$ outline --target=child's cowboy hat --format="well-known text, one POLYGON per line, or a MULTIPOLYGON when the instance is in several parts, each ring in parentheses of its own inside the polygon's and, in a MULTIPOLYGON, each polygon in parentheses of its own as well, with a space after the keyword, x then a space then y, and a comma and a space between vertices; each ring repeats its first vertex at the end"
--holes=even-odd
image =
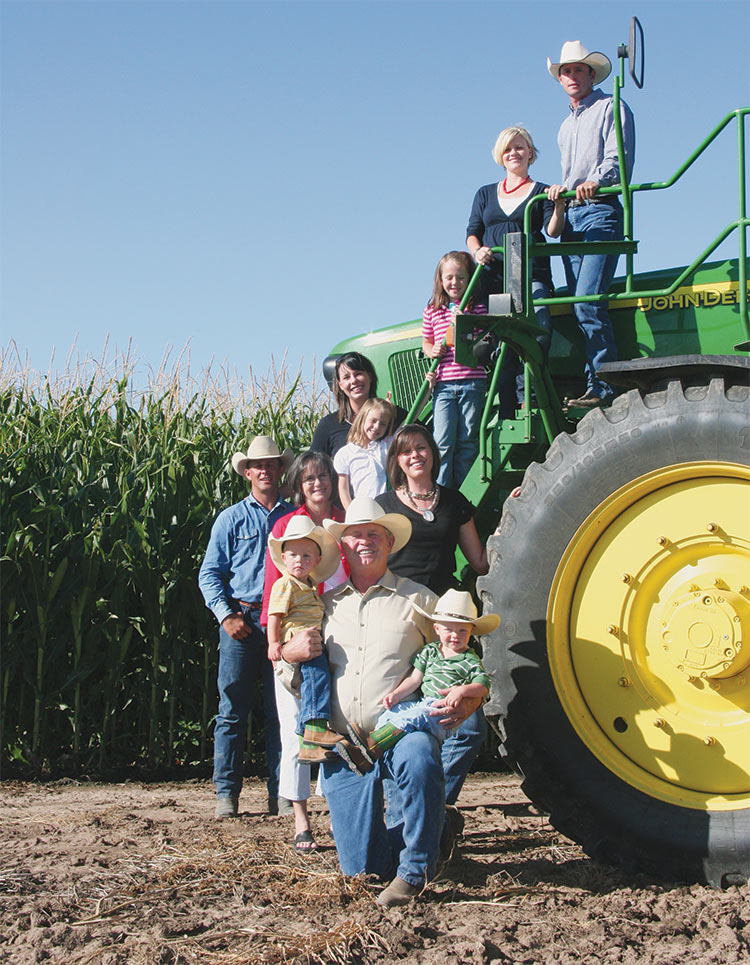
POLYGON ((415 609, 434 622, 445 623, 466 623, 473 624, 473 633, 479 636, 491 632, 497 628, 500 623, 500 617, 496 614, 489 614, 479 617, 476 605, 469 592, 448 589, 436 602, 434 610, 430 613, 415 605, 415 609))
POLYGON ((612 66, 608 57, 600 52, 589 52, 579 41, 567 41, 562 45, 559 63, 553 63, 548 56, 547 60, 548 72, 558 80, 561 67, 567 64, 578 63, 584 63, 591 67, 594 71, 593 85, 595 86, 603 82, 610 74, 612 66))
POLYGON ((292 451, 287 448, 281 454, 277 445, 271 437, 266 435, 259 435, 252 439, 246 454, 241 452, 235 453, 231 460, 233 469, 239 474, 244 476, 249 460, 281 459, 284 471, 288 470, 294 458, 292 451))
POLYGON ((351 501, 347 509, 344 522, 336 522, 327 519, 323 521, 323 526, 339 543, 345 531, 350 526, 374 523, 383 527, 394 536, 394 544, 390 552, 394 553, 403 548, 410 539, 412 530, 411 523, 405 516, 398 513, 386 514, 380 505, 373 499, 369 497, 357 497, 351 501))
POLYGON ((340 552, 336 541, 323 529, 315 525, 310 517, 301 514, 291 517, 284 533, 279 537, 269 536, 268 540, 269 552, 272 560, 278 569, 284 573, 288 572, 282 557, 282 545, 290 540, 305 538, 314 541, 320 549, 321 556, 319 561, 309 575, 315 583, 323 583, 335 573, 341 562, 340 552))

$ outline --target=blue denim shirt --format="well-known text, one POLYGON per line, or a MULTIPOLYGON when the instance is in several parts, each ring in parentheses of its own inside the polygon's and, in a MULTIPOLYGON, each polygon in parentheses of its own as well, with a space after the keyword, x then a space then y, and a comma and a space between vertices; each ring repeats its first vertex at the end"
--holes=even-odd
POLYGON ((265 562, 268 536, 276 520, 291 511, 294 507, 280 499, 269 513, 251 494, 246 498, 222 511, 213 524, 207 550, 199 572, 198 584, 207 606, 214 614, 220 624, 229 615, 239 610, 233 601, 240 600, 250 603, 260 603, 263 594, 265 562))

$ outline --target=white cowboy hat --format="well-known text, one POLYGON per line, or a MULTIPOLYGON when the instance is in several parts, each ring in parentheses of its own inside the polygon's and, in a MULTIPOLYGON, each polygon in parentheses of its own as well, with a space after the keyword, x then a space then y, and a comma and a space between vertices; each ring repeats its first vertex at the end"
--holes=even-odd
POLYGON ((294 458, 292 451, 288 448, 281 453, 277 445, 271 437, 266 435, 260 435, 253 438, 246 453, 239 452, 234 454, 231 461, 233 469, 244 477, 247 464, 250 460, 281 459, 284 471, 288 470, 294 458))
POLYGON ((594 71, 593 85, 595 86, 603 82, 610 74, 612 67, 610 60, 606 55, 600 52, 589 52, 580 41, 567 41, 562 45, 559 63, 553 63, 548 56, 547 60, 548 72, 558 80, 561 66, 574 63, 584 63, 591 67, 594 71))
POLYGON ((284 533, 279 537, 269 536, 268 541, 269 551, 272 561, 281 572, 288 573, 282 557, 282 548, 284 543, 291 540, 305 538, 314 541, 319 547, 321 554, 319 561, 310 574, 315 583, 323 583, 335 573, 341 562, 340 552, 336 541, 322 528, 315 525, 310 517, 302 514, 291 517, 284 533))
POLYGON ((449 589, 438 599, 432 612, 428 612, 415 605, 417 610, 432 621, 442 623, 468 623, 473 624, 473 632, 479 636, 494 631, 500 623, 499 615, 491 613, 478 618, 478 611, 470 592, 449 589))
POLYGON ((344 522, 338 523, 328 519, 323 521, 323 526, 339 543, 346 528, 355 525, 374 523, 383 527, 391 533, 394 538, 394 544, 390 552, 394 553, 403 548, 410 539, 412 530, 411 523, 406 516, 399 513, 386 514, 380 505, 373 499, 369 497, 358 497, 353 499, 347 509, 344 522))

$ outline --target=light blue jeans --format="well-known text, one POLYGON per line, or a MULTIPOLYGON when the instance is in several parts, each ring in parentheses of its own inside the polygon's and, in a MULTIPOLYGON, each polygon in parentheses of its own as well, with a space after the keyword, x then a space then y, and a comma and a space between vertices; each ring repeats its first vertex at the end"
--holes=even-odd
POLYGON ((243 755, 248 716, 251 709, 257 681, 262 683, 266 759, 269 775, 267 780, 268 794, 277 797, 281 749, 278 718, 276 706, 273 667, 267 656, 267 639, 265 634, 253 620, 249 609, 243 608, 244 620, 252 633, 242 640, 235 640, 220 626, 218 682, 219 703, 214 732, 214 768, 213 779, 218 796, 239 796, 243 779, 243 755))
POLYGON ((396 875, 413 886, 421 886, 433 877, 437 869, 440 841, 445 814, 445 786, 438 742, 432 735, 416 731, 407 735, 385 753, 372 770, 363 776, 353 773, 343 761, 326 762, 321 766, 322 788, 329 805, 332 828, 342 872, 347 876, 366 872, 388 880, 396 875), (384 816, 384 785, 387 780, 397 792, 400 804, 398 814, 391 807, 392 791, 388 792, 388 828, 384 816))
MULTIPOLYGON (((602 363, 617 360, 617 349, 611 320, 606 302, 573 304, 573 309, 585 340, 587 393, 606 399, 612 395, 612 388, 597 377, 596 371, 602 363)), ((588 203, 584 205, 568 208, 561 241, 606 241, 619 240, 623 238, 622 210, 619 204, 588 203)), ((608 290, 613 280, 619 255, 566 255, 563 260, 569 293, 577 295, 598 294, 608 290)))
POLYGON ((437 482, 447 488, 459 489, 477 455, 479 426, 486 396, 486 380, 479 378, 444 381, 437 381, 433 391, 433 434, 440 453, 441 463, 437 482))
POLYGON ((376 730, 388 723, 407 733, 417 730, 432 734, 442 743, 450 732, 439 723, 439 715, 432 716, 430 712, 432 705, 440 698, 434 697, 423 697, 418 700, 408 700, 402 701, 389 710, 385 710, 380 714, 374 729, 376 730))

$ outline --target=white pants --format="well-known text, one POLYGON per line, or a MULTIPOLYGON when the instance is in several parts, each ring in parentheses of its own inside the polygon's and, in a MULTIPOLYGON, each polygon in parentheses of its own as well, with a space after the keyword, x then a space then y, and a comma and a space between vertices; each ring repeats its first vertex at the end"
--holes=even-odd
POLYGON ((299 738, 295 731, 301 702, 283 686, 278 675, 275 675, 275 690, 281 740, 281 760, 279 780, 279 796, 291 801, 304 801, 310 797, 310 765, 300 764, 298 760, 299 748, 299 738))

